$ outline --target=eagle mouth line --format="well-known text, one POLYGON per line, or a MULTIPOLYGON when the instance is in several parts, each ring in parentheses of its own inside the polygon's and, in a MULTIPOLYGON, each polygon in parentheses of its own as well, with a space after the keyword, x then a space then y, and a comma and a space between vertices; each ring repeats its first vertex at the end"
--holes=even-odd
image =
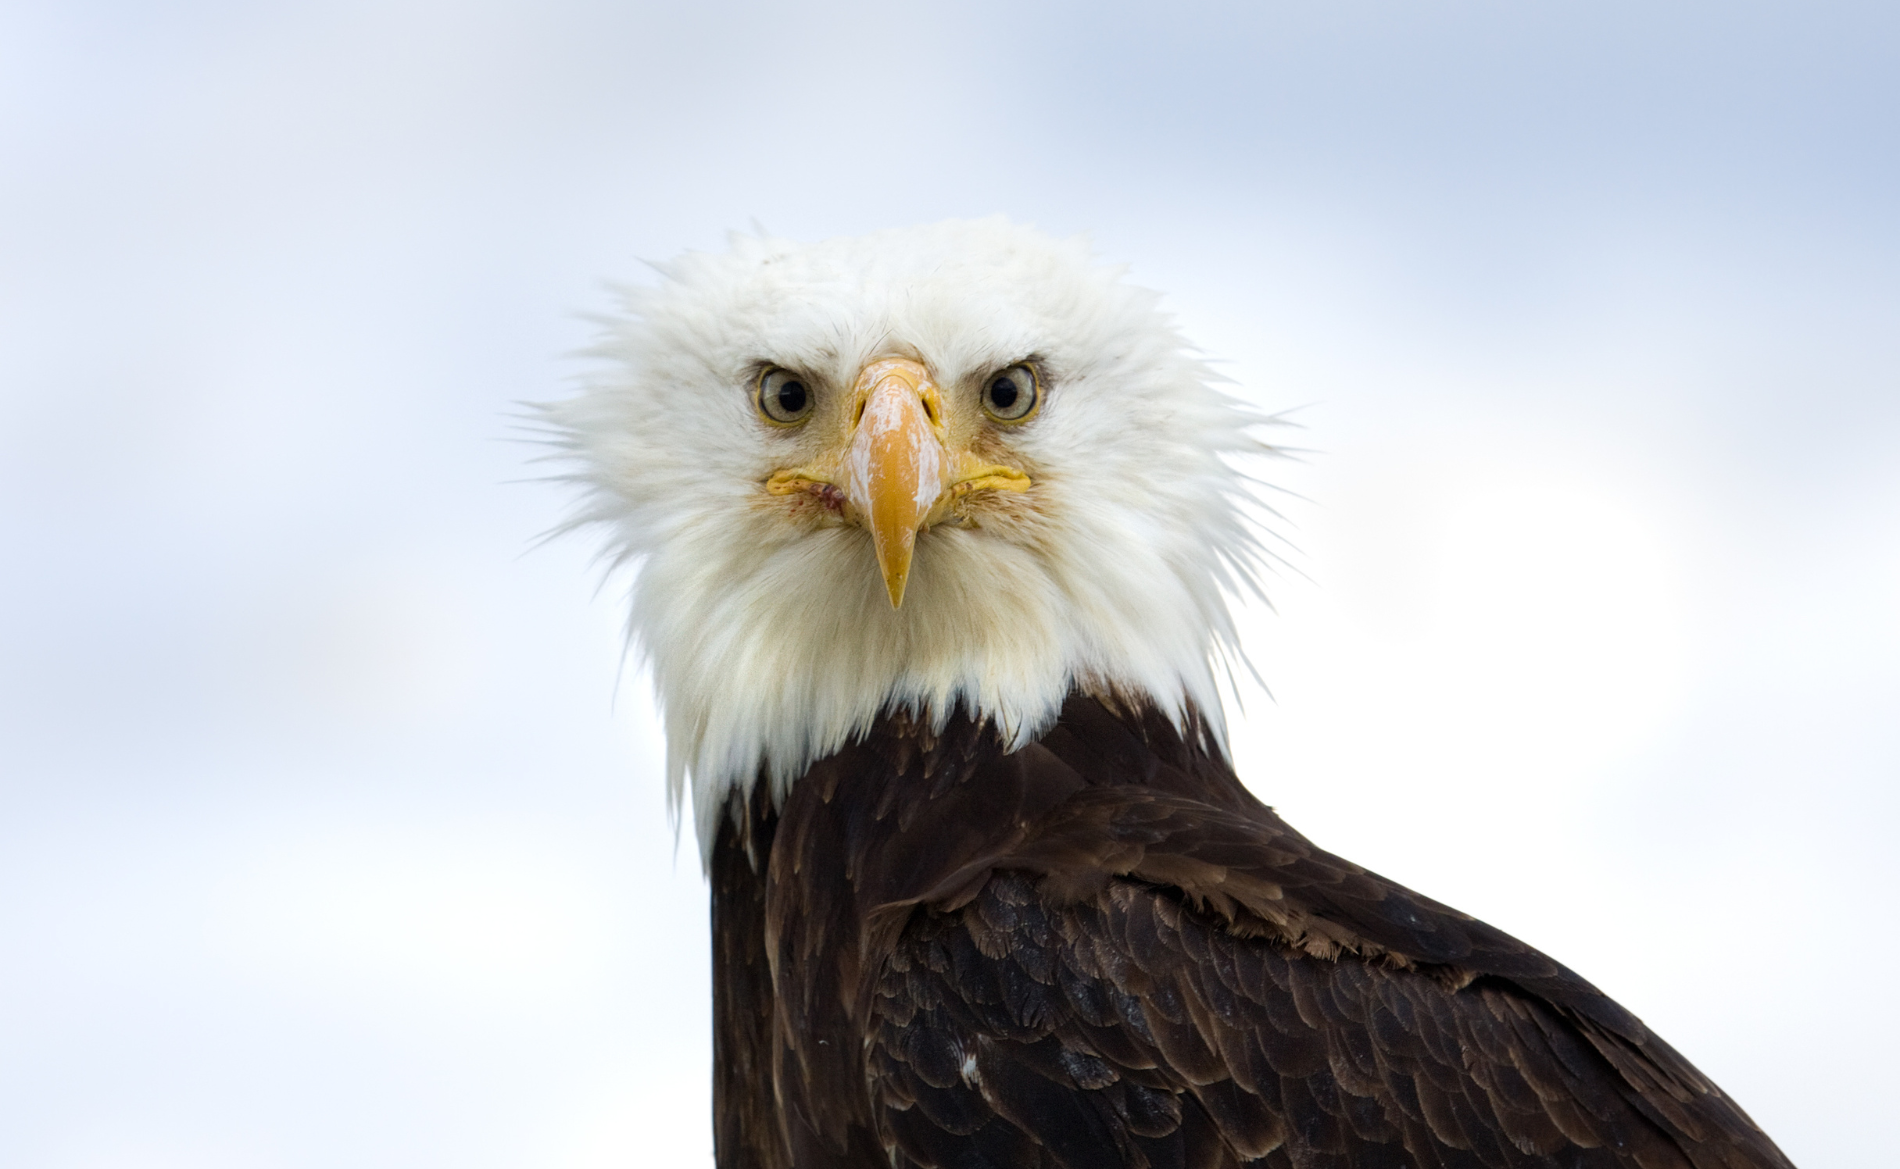
MULTIPOLYGON (((925 516, 919 530, 927 530, 944 522, 967 521, 958 506, 967 497, 983 491, 1024 492, 1034 484, 1029 476, 1015 469, 999 466, 984 466, 952 481, 939 495, 925 516)), ((846 489, 826 477, 807 470, 789 470, 775 473, 765 481, 764 487, 769 494, 778 496, 808 494, 816 498, 831 512, 847 519, 848 494, 846 489)))

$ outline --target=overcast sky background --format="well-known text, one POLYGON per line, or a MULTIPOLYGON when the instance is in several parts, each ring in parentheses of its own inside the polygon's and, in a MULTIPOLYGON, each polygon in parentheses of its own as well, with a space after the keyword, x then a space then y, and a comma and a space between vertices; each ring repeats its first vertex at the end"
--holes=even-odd
POLYGON ((618 673, 618 589, 596 592, 585 538, 526 551, 566 506, 510 436, 511 403, 568 393, 604 284, 756 220, 793 239, 994 212, 1093 240, 1167 302, 1251 400, 1298 411, 1305 462, 1280 464, 1297 564, 1246 628, 1273 700, 1250 694, 1234 746, 1248 782, 1320 843, 1523 936, 1599 982, 1728 1088, 1805 1169, 1884 1161, 1900 1082, 1892 888, 1900 864, 1900 7, 1877 3, 804 4, 368 3, 143 5, 12 0, 0 6, 0 1116, 0 1163, 25 1169, 467 1168, 709 1164, 706 899, 690 846, 673 848, 644 681, 618 673))

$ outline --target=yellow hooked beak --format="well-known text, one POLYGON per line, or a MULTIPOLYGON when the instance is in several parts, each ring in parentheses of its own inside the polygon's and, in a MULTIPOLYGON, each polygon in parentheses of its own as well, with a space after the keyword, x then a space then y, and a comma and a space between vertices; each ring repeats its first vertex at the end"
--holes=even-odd
POLYGON ((1029 477, 1014 469, 984 463, 967 450, 953 450, 947 442, 943 399, 923 364, 905 357, 870 362, 861 372, 846 400, 848 410, 842 446, 820 465, 778 472, 765 485, 771 494, 813 493, 829 501, 842 497, 836 508, 846 521, 867 528, 893 609, 902 606, 918 533, 943 520, 958 500, 978 489, 1022 491, 1030 485, 1029 477))
POLYGON ((902 604, 917 536, 946 487, 948 456, 941 438, 941 399, 922 364, 904 358, 874 362, 861 373, 856 387, 861 401, 857 423, 844 463, 847 502, 859 510, 871 535, 878 564, 894 608, 902 604))

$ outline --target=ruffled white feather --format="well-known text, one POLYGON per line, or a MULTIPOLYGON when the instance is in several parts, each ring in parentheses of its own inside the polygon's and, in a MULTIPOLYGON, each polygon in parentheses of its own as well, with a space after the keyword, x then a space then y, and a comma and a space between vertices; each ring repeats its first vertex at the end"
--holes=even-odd
POLYGON ((1016 744, 1046 729, 1075 685, 1149 697, 1166 711, 1198 709, 1224 739, 1216 671, 1222 657, 1237 655, 1226 596, 1251 580, 1256 548, 1243 509, 1247 488, 1231 459, 1266 449, 1248 431, 1259 419, 1222 391, 1146 293, 1091 260, 1087 246, 993 219, 941 224, 806 245, 740 235, 725 254, 689 254, 662 268, 659 286, 631 291, 598 352, 610 361, 578 397, 547 407, 587 498, 573 525, 604 524, 615 562, 634 565, 630 630, 654 677, 668 737, 670 790, 676 802, 689 785, 702 856, 708 853, 729 794, 765 779, 777 793, 896 703, 941 721, 961 702, 988 716, 1016 744), (1048 382, 1040 414, 1005 439, 1034 482, 1020 523, 935 528, 920 535, 903 608, 891 609, 865 531, 787 522, 782 499, 765 495, 763 481, 786 463, 785 436, 756 419, 752 381, 764 361, 847 386, 866 362, 891 354, 918 357, 948 386, 1034 355, 1048 382))

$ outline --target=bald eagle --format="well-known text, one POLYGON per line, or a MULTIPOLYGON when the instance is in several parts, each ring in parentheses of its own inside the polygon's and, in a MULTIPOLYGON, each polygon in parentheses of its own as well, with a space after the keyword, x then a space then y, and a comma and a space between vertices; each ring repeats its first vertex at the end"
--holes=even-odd
POLYGON ((1627 1011, 1561 964, 1489 926, 1319 849, 1254 797, 1229 764, 1217 674, 1238 652, 1226 603, 1259 565, 1238 458, 1258 448, 1253 416, 1220 389, 1146 293, 1092 260, 1086 246, 988 219, 804 245, 751 237, 662 266, 659 286, 635 292, 601 347, 605 371, 549 414, 586 496, 575 522, 605 525, 614 557, 635 564, 630 626, 658 686, 675 800, 689 795, 712 897, 715 1153, 723 1169, 1223 1167, 1767 1167, 1790 1163, 1733 1101, 1627 1011))

